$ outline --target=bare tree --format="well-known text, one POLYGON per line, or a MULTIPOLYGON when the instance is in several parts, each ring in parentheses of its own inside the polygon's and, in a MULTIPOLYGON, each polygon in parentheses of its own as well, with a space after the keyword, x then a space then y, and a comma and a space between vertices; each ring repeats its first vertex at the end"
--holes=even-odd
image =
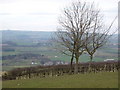
POLYGON ((75 73, 78 73, 78 62, 79 58, 85 50, 92 56, 96 50, 98 48, 102 46, 103 45, 99 43, 105 42, 105 40, 107 33, 110 30, 108 29, 106 30, 102 28, 104 27, 103 25, 102 18, 103 20, 101 13, 100 15, 100 10, 95 8, 94 5, 94 3, 90 4, 91 3, 85 3, 87 2, 81 3, 80 1, 73 3, 68 7, 64 9, 63 13, 59 19, 59 22, 60 26, 58 30, 58 32, 56 32, 56 42, 63 47, 60 50, 61 52, 67 55, 70 55, 71 57, 71 65, 74 58, 76 59, 75 69, 75 73), (101 33, 103 29, 104 34, 98 33, 100 31, 101 33), (91 42, 93 47, 91 48, 91 42), (96 47, 93 46, 95 46, 96 44, 96 47), (94 51, 93 49, 94 47, 94 51), (90 34, 91 33, 93 34, 90 34))
POLYGON ((84 47, 85 45, 85 50, 87 51, 90 56, 90 62, 92 62, 93 56, 97 49, 98 49, 105 45, 109 39, 117 30, 117 28, 115 31, 109 32, 112 30, 110 30, 113 24, 116 19, 116 17, 108 28, 105 28, 105 27, 102 22, 100 18, 99 17, 98 15, 97 17, 98 13, 95 17, 94 23, 94 27, 88 29, 90 29, 91 30, 87 30, 91 32, 86 32, 85 35, 86 41, 84 47), (101 21, 101 25, 100 23, 101 21))
POLYGON ((75 56, 75 43, 76 43, 73 37, 75 37, 75 33, 73 32, 68 32, 59 30, 59 31, 55 33, 56 37, 52 39, 57 43, 55 44, 57 44, 55 48, 56 49, 62 53, 63 54, 67 55, 71 57, 71 69, 72 71, 72 66, 73 60, 75 56))
POLYGON ((89 28, 88 32, 85 33, 85 37, 86 39, 85 46, 84 44, 85 49, 89 55, 90 57, 89 67, 89 71, 91 71, 91 63, 93 59, 93 57, 96 51, 100 48, 106 44, 109 39, 117 30, 117 29, 114 31, 110 33, 111 30, 110 30, 116 18, 114 20, 108 28, 104 28, 106 27, 102 24, 104 24, 99 17, 98 15, 97 17, 98 13, 95 17, 94 24, 93 22, 94 27, 90 28, 89 28))

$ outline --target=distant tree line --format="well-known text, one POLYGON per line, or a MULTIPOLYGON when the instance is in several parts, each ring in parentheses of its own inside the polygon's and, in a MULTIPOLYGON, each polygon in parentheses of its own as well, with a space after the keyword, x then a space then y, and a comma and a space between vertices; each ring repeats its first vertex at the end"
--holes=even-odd
POLYGON ((2 52, 5 51, 3 52, 8 52, 15 51, 15 49, 14 48, 6 47, 8 48, 4 47, 2 48, 2 52))
POLYGON ((38 59, 43 58, 47 58, 43 55, 37 54, 28 53, 24 53, 24 54, 13 55, 3 56, 2 57, 3 60, 14 59, 18 58, 19 59, 28 59, 37 58, 38 59))

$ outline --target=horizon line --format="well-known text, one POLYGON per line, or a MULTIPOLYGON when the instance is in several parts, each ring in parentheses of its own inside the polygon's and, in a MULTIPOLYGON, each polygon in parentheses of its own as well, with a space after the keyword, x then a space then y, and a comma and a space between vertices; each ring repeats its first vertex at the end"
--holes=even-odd
POLYGON ((38 32, 36 31, 41 32, 56 32, 58 30, 24 30, 16 29, 12 30, 8 29, 9 30, 5 29, 7 30, 1 30, 0 28, 0 31, 34 31, 38 32))

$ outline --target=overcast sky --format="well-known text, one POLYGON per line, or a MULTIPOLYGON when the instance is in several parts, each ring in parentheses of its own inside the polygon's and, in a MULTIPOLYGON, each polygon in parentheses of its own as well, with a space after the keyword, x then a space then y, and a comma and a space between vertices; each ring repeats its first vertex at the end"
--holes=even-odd
MULTIPOLYGON (((58 26, 58 18, 61 12, 61 11, 65 6, 71 4, 69 3, 76 0, 0 0, 0 30, 24 30, 41 31, 55 31, 57 26, 58 26)), ((105 18, 103 19, 107 22, 105 22, 107 25, 117 16, 118 12, 118 1, 120 0, 84 0, 87 2, 92 2, 94 1, 98 6, 101 10, 104 15, 105 18)), ((117 27, 117 20, 114 25, 117 27)))

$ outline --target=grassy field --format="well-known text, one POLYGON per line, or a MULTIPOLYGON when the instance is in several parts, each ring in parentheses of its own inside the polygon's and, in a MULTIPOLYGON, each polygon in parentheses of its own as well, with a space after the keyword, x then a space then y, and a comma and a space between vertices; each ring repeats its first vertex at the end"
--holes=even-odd
POLYGON ((95 73, 83 74, 67 75, 55 77, 51 77, 41 78, 38 77, 30 79, 16 80, 7 81, 3 81, 3 88, 118 88, 118 72, 101 72, 94 74, 95 73))

